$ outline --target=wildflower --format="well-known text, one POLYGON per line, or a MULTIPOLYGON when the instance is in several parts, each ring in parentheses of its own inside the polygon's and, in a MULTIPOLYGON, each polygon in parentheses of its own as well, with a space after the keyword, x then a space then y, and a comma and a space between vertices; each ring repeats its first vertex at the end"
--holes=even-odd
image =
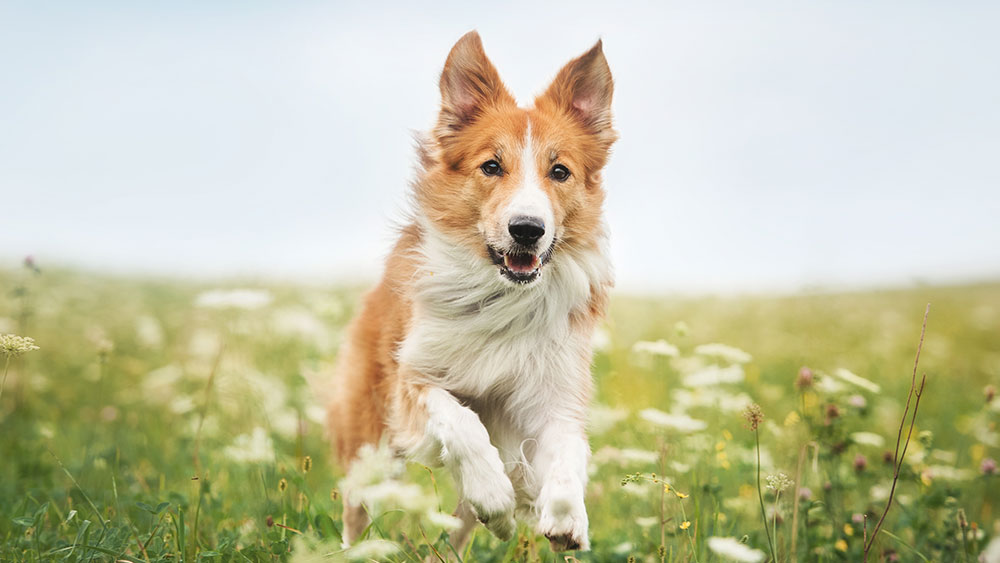
POLYGON ((997 392, 996 388, 992 385, 988 385, 984 388, 984 392, 985 400, 986 404, 990 404, 996 396, 997 392))
POLYGON ((796 387, 801 391, 809 389, 814 385, 814 375, 811 369, 805 366, 802 366, 799 371, 795 383, 796 387))
POLYGON ((837 540, 835 544, 835 548, 840 551, 845 552, 847 551, 848 547, 847 541, 842 538, 837 540))
POLYGON ((242 289, 234 289, 232 290, 215 290, 205 291, 196 296, 195 306, 205 308, 224 309, 229 308, 249 310, 259 309, 270 304, 273 299, 272 295, 266 290, 242 289))
POLYGON ((362 541, 349 548, 343 552, 350 560, 374 560, 379 561, 386 560, 389 556, 401 551, 399 545, 391 541, 383 539, 372 539, 362 541))
POLYGON ((845 535, 849 536, 853 536, 854 534, 854 528, 849 523, 845 523, 843 527, 843 531, 845 535))
POLYGON ((848 399, 848 404, 853 407, 860 410, 867 408, 867 399, 863 395, 857 394, 853 394, 848 399))
POLYGON ((338 490, 334 488, 335 489, 331 489, 330 495, 330 499, 333 501, 338 501, 340 497, 340 494, 338 490))
POLYGON ((665 558, 666 554, 666 549, 665 545, 662 544, 658 546, 658 556, 661 560, 661 561, 665 558))
POLYGON ((825 424, 830 426, 831 422, 840 416, 840 411, 835 403, 830 403, 826 406, 825 413, 825 424))
POLYGON ((286 490, 288 486, 288 482, 285 478, 281 478, 279 481, 278 486, 278 490, 281 494, 282 493, 286 490))
POLYGON ((885 440, 881 435, 870 432, 856 432, 849 435, 854 443, 862 445, 866 445, 876 447, 884 446, 885 440))
POLYGON ((312 466, 312 461, 311 456, 306 455, 301 462, 301 469, 303 473, 307 473, 311 470, 312 466))
POLYGON ((766 555, 762 551, 751 548, 734 538, 722 537, 710 537, 707 541, 708 548, 714 553, 734 561, 748 563, 756 563, 764 561, 766 555))
POLYGON ((772 490, 776 493, 780 493, 793 484, 792 482, 786 474, 778 472, 777 474, 771 475, 766 478, 767 482, 767 488, 772 490))
POLYGON ((764 416, 759 405, 755 403, 753 403, 744 409, 743 414, 744 418, 746 419, 748 428, 752 431, 756 431, 763 420, 764 416))
POLYGON ((918 441, 927 448, 930 448, 933 442, 933 432, 929 430, 925 430, 918 433, 918 441))
POLYGON ((273 527, 274 523, 273 517, 270 515, 268 515, 265 521, 266 525, 268 528, 273 527))
POLYGON ((681 530, 687 530, 690 528, 691 522, 689 521, 683 521, 679 526, 681 530))
POLYGON ((632 348, 633 353, 667 357, 675 357, 679 356, 679 351, 677 347, 662 339, 655 341, 639 341, 634 344, 632 348))
POLYGON ((689 495, 675 490, 674 493, 678 499, 685 499, 689 497, 689 495))
POLYGON ((883 462, 890 465, 894 464, 895 460, 893 451, 885 450, 882 455, 883 462))
POLYGON ((857 375, 847 369, 839 368, 834 371, 834 375, 839 378, 858 387, 860 387, 873 393, 879 393, 881 389, 879 385, 869 380, 857 375))
POLYGON ((695 354, 703 356, 715 357, 723 360, 731 364, 741 364, 751 362, 752 356, 746 352, 738 348, 718 343, 712 343, 697 346, 694 350, 695 354))
POLYGON ((867 460, 865 456, 861 454, 857 454, 855 458, 853 466, 855 471, 859 473, 863 472, 867 467, 867 460))
POLYGON ((725 367, 720 367, 716 365, 712 365, 695 371, 684 377, 682 381, 684 386, 697 388, 713 386, 723 384, 733 384, 742 382, 745 378, 745 374, 741 365, 736 364, 725 367))
POLYGON ((790 411, 786 417, 784 421, 784 426, 788 427, 796 425, 801 419, 797 411, 790 411))
POLYGON ((690 332, 689 326, 683 321, 679 321, 674 324, 674 329, 677 335, 681 337, 687 336, 690 332))
POLYGON ((708 425, 706 422, 692 418, 685 414, 669 414, 653 408, 649 408, 640 411, 639 416, 646 421, 659 426, 685 433, 694 432, 706 429, 708 425))
POLYGON ((997 473, 998 466, 997 461, 992 458, 985 458, 982 462, 980 467, 980 471, 985 475, 993 475, 997 473))
POLYGON ((807 487, 800 487, 799 492, 799 498, 804 501, 810 500, 812 496, 812 490, 807 487))
POLYGON ((247 462, 251 463, 272 460, 274 456, 273 442, 262 427, 256 427, 250 435, 244 434, 237 436, 232 445, 226 447, 224 450, 226 456, 238 462, 247 462))
POLYGON ((627 563, 636 563, 636 559, 635 559, 634 555, 629 555, 627 559, 627 563))
POLYGON ((11 334, 2 334, 0 337, 0 354, 2 354, 7 358, 15 358, 25 353, 39 349, 32 338, 19 336, 11 334))
POLYGON ((853 523, 858 524, 863 524, 865 521, 865 517, 863 513, 853 513, 851 519, 853 523))

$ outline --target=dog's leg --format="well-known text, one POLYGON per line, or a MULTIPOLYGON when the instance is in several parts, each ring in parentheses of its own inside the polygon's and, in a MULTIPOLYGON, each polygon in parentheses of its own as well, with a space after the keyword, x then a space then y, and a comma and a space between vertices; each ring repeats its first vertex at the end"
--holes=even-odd
POLYGON ((358 538, 364 531, 368 525, 370 520, 367 512, 363 506, 349 503, 345 497, 343 505, 343 532, 342 536, 343 544, 345 548, 355 543, 358 538))
POLYGON ((471 537, 472 532, 477 524, 477 517, 470 505, 464 499, 459 502, 454 515, 460 519, 462 523, 459 528, 453 531, 449 534, 449 542, 454 550, 460 555, 462 554, 471 537))
POLYGON ((538 449, 532 464, 536 477, 540 480, 541 488, 535 504, 538 512, 538 531, 549 539, 553 551, 577 550, 589 550, 588 519, 584 502, 585 487, 587 482, 587 465, 590 453, 582 423, 572 422, 565 420, 553 420, 546 424, 538 438, 538 449))
POLYGON ((513 514, 515 507, 515 498, 512 483, 506 474, 497 449, 492 445, 488 432, 475 412, 459 403, 455 397, 443 389, 428 386, 418 395, 417 416, 426 421, 422 429, 422 436, 404 437, 405 449, 416 458, 437 457, 455 476, 463 498, 469 505, 478 519, 499 538, 505 541, 511 538, 515 530, 513 514))

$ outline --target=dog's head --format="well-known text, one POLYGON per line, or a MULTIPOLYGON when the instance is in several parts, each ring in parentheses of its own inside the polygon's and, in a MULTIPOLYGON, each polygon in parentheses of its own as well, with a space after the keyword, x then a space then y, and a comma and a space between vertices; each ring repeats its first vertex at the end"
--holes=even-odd
POLYGON ((439 231, 495 264, 500 276, 514 284, 530 284, 541 275, 547 262, 564 249, 583 248, 597 244, 604 196, 600 174, 616 136, 611 123, 612 78, 600 41, 587 52, 565 65, 545 92, 535 99, 533 108, 519 108, 484 52, 479 35, 472 31, 461 38, 451 50, 440 79, 442 104, 438 122, 433 132, 425 170, 414 191, 421 214, 439 231))

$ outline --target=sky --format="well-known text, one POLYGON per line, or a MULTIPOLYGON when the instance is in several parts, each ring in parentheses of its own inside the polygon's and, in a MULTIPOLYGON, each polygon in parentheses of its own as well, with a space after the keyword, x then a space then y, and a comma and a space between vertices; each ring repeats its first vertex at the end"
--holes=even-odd
POLYGON ((439 106, 437 79, 450 47, 463 33, 476 28, 508 87, 524 105, 544 89, 560 67, 601 38, 616 82, 614 109, 620 139, 605 173, 606 208, 619 287, 625 291, 738 292, 947 283, 1000 278, 1000 38, 1000 3, 852 1, 479 3, 463 2, 324 3, 192 2, 0 2, 0 264, 13 267, 21 258, 104 271, 202 278, 243 276, 364 283, 376 279, 404 211, 414 162, 412 133, 430 128, 439 106))

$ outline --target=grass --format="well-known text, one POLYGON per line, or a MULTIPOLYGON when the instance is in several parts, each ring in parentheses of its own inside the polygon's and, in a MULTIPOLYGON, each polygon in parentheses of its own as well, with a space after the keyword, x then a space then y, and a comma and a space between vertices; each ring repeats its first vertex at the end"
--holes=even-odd
MULTIPOLYGON (((591 441, 594 454, 588 500, 593 551, 573 554, 579 561, 726 561, 724 550, 743 549, 750 561, 861 561, 864 541, 884 509, 893 478, 892 452, 906 401, 924 306, 933 303, 919 367, 928 379, 891 508, 871 551, 871 561, 974 561, 996 533, 1000 486, 988 463, 1000 456, 1000 399, 987 403, 983 388, 1000 383, 1000 283, 822 295, 726 298, 615 298, 607 324, 598 336, 594 371, 597 384, 591 441), (763 419, 752 432, 741 413, 750 402, 759 404, 763 419)), ((358 288, 180 282, 29 269, 0 271, 0 332, 32 337, 40 348, 11 359, 0 408, 0 561, 240 561, 365 559, 365 553, 339 549, 341 471, 329 458, 317 383, 328 377, 338 342, 361 293, 358 288), (206 293, 218 287, 245 287, 253 291, 206 293)), ((456 499, 444 470, 411 465, 397 481, 399 489, 430 500, 425 507, 401 498, 371 508, 376 517, 363 547, 374 560, 565 561, 525 527, 514 541, 503 544, 480 528, 466 553, 454 553, 447 539, 447 522, 428 513, 450 512, 456 499)))

